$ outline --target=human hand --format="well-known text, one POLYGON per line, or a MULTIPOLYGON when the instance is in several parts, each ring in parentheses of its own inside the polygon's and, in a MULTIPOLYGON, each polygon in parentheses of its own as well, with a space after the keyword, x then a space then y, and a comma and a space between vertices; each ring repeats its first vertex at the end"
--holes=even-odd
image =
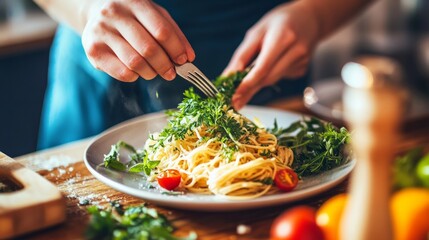
POLYGON ((253 67, 238 87, 232 99, 233 106, 237 109, 241 108, 263 87, 275 84, 279 80, 283 78, 296 78, 305 74, 313 49, 317 41, 318 35, 318 23, 315 15, 310 7, 301 1, 292 3, 282 4, 270 11, 247 32, 245 38, 237 49, 223 74, 226 74, 244 69, 255 59, 253 67))
POLYGON ((171 80, 176 77, 173 63, 182 64, 188 61, 193 62, 195 54, 190 44, 182 32, 166 10, 149 0, 104 0, 95 2, 87 12, 87 22, 82 33, 82 43, 89 60, 94 67, 105 72, 118 80, 129 82, 134 81, 140 76, 147 80, 153 79, 158 74, 166 80, 171 80))

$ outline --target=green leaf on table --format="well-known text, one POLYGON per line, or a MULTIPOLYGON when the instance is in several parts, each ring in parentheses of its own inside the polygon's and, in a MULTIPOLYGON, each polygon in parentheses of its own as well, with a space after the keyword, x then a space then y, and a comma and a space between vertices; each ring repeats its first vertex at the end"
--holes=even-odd
POLYGON ((193 240, 197 239, 197 235, 192 232, 186 237, 177 237, 173 235, 174 229, 173 225, 168 220, 165 216, 157 212, 156 209, 146 207, 145 205, 124 207, 117 202, 112 202, 110 208, 106 209, 100 209, 95 206, 91 206, 87 210, 91 217, 89 224, 86 230, 86 239, 92 239, 139 240, 143 239, 152 240, 158 239, 163 240, 193 240))

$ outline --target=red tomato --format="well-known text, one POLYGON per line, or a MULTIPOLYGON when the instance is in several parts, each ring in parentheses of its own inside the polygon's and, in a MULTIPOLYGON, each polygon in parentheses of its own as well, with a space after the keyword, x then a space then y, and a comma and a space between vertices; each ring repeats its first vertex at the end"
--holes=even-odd
POLYGON ((286 191, 290 191, 296 187, 298 182, 298 175, 290 168, 285 168, 277 171, 275 177, 274 181, 276 186, 281 190, 286 191))
POLYGON ((324 238, 323 233, 319 226, 317 225, 315 217, 315 211, 313 208, 305 206, 298 206, 286 211, 276 218, 271 226, 270 235, 270 240, 319 240, 324 238))
POLYGON ((179 171, 175 169, 168 169, 163 171, 157 176, 157 178, 158 184, 163 188, 167 190, 174 190, 175 188, 179 186, 181 179, 181 175, 179 171))

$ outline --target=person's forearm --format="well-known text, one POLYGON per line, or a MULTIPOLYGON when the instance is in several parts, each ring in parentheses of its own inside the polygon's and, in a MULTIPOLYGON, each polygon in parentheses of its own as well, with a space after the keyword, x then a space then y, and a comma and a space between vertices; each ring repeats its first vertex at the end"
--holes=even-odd
POLYGON ((325 37, 331 33, 336 30, 345 23, 353 18, 367 6, 372 2, 376 0, 301 0, 301 3, 306 5, 310 7, 315 15, 319 25, 318 32, 318 36, 320 40, 325 37))
POLYGON ((87 20, 86 17, 88 12, 92 5, 100 1, 90 0, 33 0, 43 9, 54 19, 59 22, 67 24, 80 34, 81 34, 85 25, 87 20))

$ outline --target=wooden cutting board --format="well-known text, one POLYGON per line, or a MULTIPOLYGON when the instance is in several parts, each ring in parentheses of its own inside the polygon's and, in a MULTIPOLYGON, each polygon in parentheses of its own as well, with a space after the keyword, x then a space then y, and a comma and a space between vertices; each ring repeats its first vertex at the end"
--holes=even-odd
POLYGON ((0 192, 0 239, 11 238, 60 223, 64 221, 66 216, 66 208, 65 201, 60 191, 50 182, 38 174, 25 167, 1 152, 0 153, 0 179, 5 180, 16 185, 17 190, 6 192, 0 192))

